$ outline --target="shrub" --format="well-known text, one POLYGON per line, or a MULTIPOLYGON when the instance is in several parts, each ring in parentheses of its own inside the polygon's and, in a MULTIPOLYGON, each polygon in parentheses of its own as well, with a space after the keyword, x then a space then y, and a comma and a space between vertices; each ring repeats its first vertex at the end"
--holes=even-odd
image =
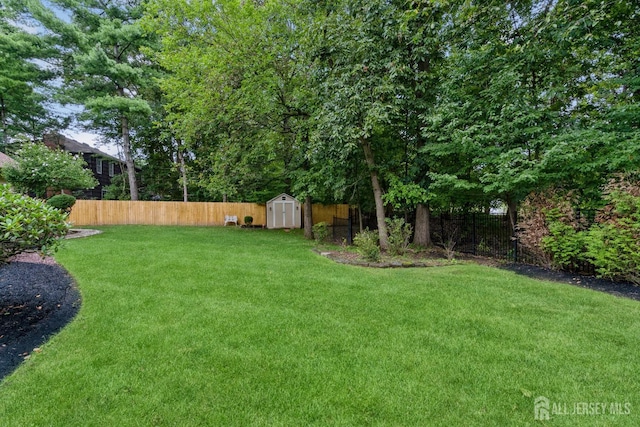
POLYGON ((325 222, 320 222, 313 225, 312 229, 314 238, 318 244, 324 241, 328 236, 328 224, 325 222))
POLYGON ((48 189, 56 191, 66 189, 71 190, 93 188, 98 184, 91 171, 83 167, 87 165, 82 158, 60 150, 51 150, 43 144, 25 143, 16 154, 17 165, 5 167, 3 171, 7 181, 13 185, 16 190, 26 193, 33 192, 39 197, 44 197, 48 189))
POLYGON ((591 227, 585 238, 586 258, 593 263, 599 276, 615 279, 621 279, 640 284, 640 190, 637 181, 633 182, 625 178, 619 178, 609 182, 605 189, 605 198, 607 205, 600 211, 596 217, 597 224, 591 227))
MULTIPOLYGON (((576 203, 574 195, 554 189, 549 189, 543 192, 532 193, 523 201, 519 213, 519 219, 516 232, 520 246, 524 248, 534 259, 536 263, 548 267, 558 265, 554 260, 554 255, 549 250, 554 244, 549 225, 557 222, 569 227, 576 231, 583 227, 583 222, 578 220, 575 214, 574 207, 576 203)), ((558 237, 561 230, 569 230, 565 227, 557 226, 556 237, 558 237)), ((565 245, 563 241, 558 247, 565 245)))
POLYGON ((380 248, 378 245, 378 231, 371 231, 367 229, 357 234, 354 238, 354 244, 357 248, 358 253, 364 258, 369 261, 376 262, 380 260, 380 248))
POLYGON ((57 250, 61 239, 68 233, 69 225, 65 222, 67 215, 59 210, 40 201, 27 196, 20 195, 12 192, 7 185, 2 185, 0 189, 0 263, 5 263, 9 257, 25 251, 39 251, 45 254, 49 254, 57 250))
POLYGON ((410 240, 413 230, 411 224, 405 223, 404 219, 400 218, 391 219, 387 218, 385 221, 387 225, 388 236, 388 250, 391 255, 401 255, 405 254, 408 248, 410 240))
POLYGON ((603 198, 606 205, 598 211, 595 217, 595 223, 587 228, 584 220, 577 219, 571 206, 570 196, 558 197, 560 193, 552 193, 553 197, 543 197, 539 195, 525 203, 529 210, 518 235, 527 243, 527 248, 538 251, 541 259, 546 258, 550 264, 560 268, 575 267, 579 261, 587 261, 593 264, 598 276, 613 279, 620 279, 640 284, 640 181, 619 175, 605 186, 603 198))
POLYGON ((576 229, 576 225, 568 224, 562 221, 567 219, 561 215, 557 207, 545 213, 547 218, 546 223, 548 235, 542 237, 540 243, 543 250, 551 256, 552 266, 562 269, 566 268, 573 269, 577 267, 579 262, 584 259, 585 245, 585 233, 576 229))
POLYGON ((59 194, 53 196, 46 201, 47 204, 57 209, 61 210, 65 212, 69 212, 72 206, 75 204, 76 200, 75 196, 64 194, 59 194))
POLYGON ((617 224, 596 224, 589 231, 585 239, 586 243, 586 256, 595 267, 598 276, 613 279, 622 279, 640 285, 640 233, 640 223, 623 220, 617 224))
POLYGON ((251 216, 245 216, 244 219, 244 223, 247 225, 251 225, 253 222, 253 217, 251 216))

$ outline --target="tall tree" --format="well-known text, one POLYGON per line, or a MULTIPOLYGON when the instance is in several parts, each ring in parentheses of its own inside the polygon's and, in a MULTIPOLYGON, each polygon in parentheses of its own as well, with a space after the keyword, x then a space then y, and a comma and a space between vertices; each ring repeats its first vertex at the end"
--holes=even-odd
POLYGON ((637 52, 637 32, 638 6, 624 1, 605 2, 591 1, 577 3, 570 1, 490 1, 481 3, 460 2, 451 12, 451 24, 447 29, 447 55, 439 91, 437 107, 427 114, 424 134, 431 142, 422 149, 422 155, 434 159, 440 168, 432 173, 433 187, 444 195, 451 188, 450 199, 456 203, 485 203, 489 200, 502 199, 507 203, 514 224, 517 203, 529 192, 552 184, 565 186, 596 195, 607 176, 617 170, 627 170, 632 164, 637 124, 633 118, 636 103, 638 63, 631 52, 637 52))
POLYGON ((45 131, 55 129, 63 125, 51 112, 46 101, 51 97, 50 83, 57 75, 47 62, 57 58, 57 53, 52 47, 50 38, 40 36, 27 31, 29 22, 20 22, 22 7, 16 1, 0 4, 0 52, 2 52, 2 65, 0 69, 0 151, 4 151, 11 138, 19 134, 28 135, 32 140, 41 136, 45 131))
POLYGON ((247 201, 265 201, 278 193, 296 188, 293 181, 304 164, 304 148, 307 133, 306 124, 309 117, 307 91, 304 84, 306 76, 297 51, 295 9, 288 9, 282 1, 246 2, 230 0, 217 2, 180 2, 157 0, 149 3, 148 26, 160 34, 163 48, 157 55, 158 61, 170 72, 161 84, 169 101, 170 119, 176 133, 184 137, 188 147, 197 156, 194 163, 199 182, 211 193, 222 199, 241 199, 247 201))
POLYGON ((153 37, 143 31, 139 23, 142 13, 142 2, 138 0, 81 0, 77 1, 53 0, 45 3, 39 0, 29 0, 27 4, 31 15, 55 37, 60 51, 64 55, 63 68, 64 81, 60 100, 84 105, 84 110, 80 117, 89 129, 100 131, 107 138, 121 143, 128 175, 131 200, 138 200, 138 189, 134 159, 134 150, 131 144, 131 123, 138 117, 151 116, 151 108, 141 94, 145 86, 152 84, 154 67, 142 52, 142 48, 153 44, 153 37))
POLYGON ((328 152, 336 152, 343 158, 360 149, 367 166, 374 199, 380 246, 385 250, 389 244, 386 229, 382 165, 394 140, 388 137, 387 127, 398 117, 401 89, 393 79, 398 67, 404 65, 398 58, 399 53, 393 41, 397 34, 399 12, 394 2, 346 0, 338 2, 322 3, 308 6, 315 12, 315 22, 307 29, 316 36, 310 36, 313 43, 311 47, 316 53, 315 75, 320 85, 321 108, 316 111, 318 125, 315 136, 328 152))

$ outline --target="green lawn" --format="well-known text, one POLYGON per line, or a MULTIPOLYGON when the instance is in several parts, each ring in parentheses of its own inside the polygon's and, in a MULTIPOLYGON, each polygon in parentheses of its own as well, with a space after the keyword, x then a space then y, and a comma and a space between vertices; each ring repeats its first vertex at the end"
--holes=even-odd
POLYGON ((505 271, 476 265, 458 265, 420 269, 372 269, 336 264, 315 254, 298 233, 246 229, 130 226, 105 228, 102 235, 69 241, 56 257, 76 278, 84 301, 78 317, 0 385, 0 424, 4 426, 182 426, 431 425, 454 426, 487 425, 640 425, 640 303, 566 285, 530 280, 505 271), (545 395, 551 402, 550 410, 598 402, 606 403, 606 415, 552 415, 549 422, 534 420, 534 398, 545 395), (629 415, 610 415, 611 403, 628 404, 629 415))

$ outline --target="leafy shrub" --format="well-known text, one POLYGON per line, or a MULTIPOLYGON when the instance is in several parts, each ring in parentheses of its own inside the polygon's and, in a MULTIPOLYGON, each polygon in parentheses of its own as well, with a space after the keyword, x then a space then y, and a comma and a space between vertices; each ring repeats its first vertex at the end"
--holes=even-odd
POLYGON ((621 279, 640 284, 640 191, 638 183, 619 177, 618 179, 610 181, 605 190, 605 198, 607 205, 600 211, 596 217, 597 224, 590 228, 585 238, 586 258, 594 265, 599 276, 615 279, 621 279))
POLYGON ((40 201, 27 196, 20 195, 12 192, 7 185, 2 185, 0 191, 0 263, 6 262, 9 257, 25 251, 39 251, 45 254, 49 254, 57 250, 60 240, 68 233, 69 225, 65 222, 67 215, 59 210, 40 201))
POLYGON ((244 219, 244 223, 247 225, 251 225, 253 222, 253 217, 251 216, 245 216, 244 219))
POLYGON ((411 224, 405 223, 404 219, 398 218, 393 219, 387 218, 386 220, 388 235, 388 250, 391 255, 401 255, 405 254, 408 248, 410 240, 413 230, 411 224))
POLYGON ((587 228, 584 220, 577 220, 570 202, 570 197, 556 197, 543 197, 539 195, 529 200, 529 208, 533 214, 525 215, 524 225, 518 235, 527 243, 527 248, 537 252, 541 259, 547 259, 551 265, 562 268, 575 267, 579 261, 587 261, 593 264, 599 277, 614 279, 621 279, 640 284, 640 181, 619 175, 605 186, 603 198, 606 205, 595 215, 595 223, 587 228))
POLYGON ((65 212, 69 212, 72 206, 75 204, 76 200, 75 196, 64 194, 59 194, 53 196, 46 201, 47 204, 57 209, 61 210, 65 212))
POLYGON ((354 238, 354 244, 356 247, 359 254, 364 258, 369 261, 376 262, 380 260, 380 248, 378 245, 378 231, 371 231, 367 229, 357 234, 354 238))
MULTIPOLYGON (((550 251, 554 246, 555 238, 560 236, 561 231, 567 231, 568 228, 557 225, 554 236, 551 236, 550 224, 560 223, 571 228, 575 231, 581 230, 584 226, 583 222, 576 217, 574 207, 576 203, 574 195, 554 189, 549 189, 543 192, 532 193, 523 201, 519 213, 519 219, 516 232, 520 246, 525 249, 533 258, 536 263, 547 267, 558 266, 563 262, 567 262, 566 257, 560 255, 558 263, 554 259, 554 254, 550 251)), ((558 248, 567 246, 568 242, 557 243, 558 248)))
POLYGON ((48 189, 56 191, 66 189, 70 190, 90 188, 94 188, 98 183, 90 170, 85 169, 86 163, 82 158, 60 150, 51 150, 43 144, 25 143, 16 154, 17 165, 5 167, 3 172, 7 181, 13 185, 17 190, 25 193, 32 192, 39 197, 44 197, 48 189))
POLYGON ((640 285, 640 223, 624 220, 617 224, 596 224, 589 231, 585 239, 586 243, 586 256, 595 267, 598 275, 606 278, 627 280, 640 285))
POLYGON ((324 241, 328 236, 328 224, 325 222, 320 222, 313 225, 312 229, 314 238, 318 244, 324 241))
POLYGON ((553 266, 562 269, 567 268, 572 269, 576 268, 579 262, 584 259, 585 247, 584 232, 576 229, 575 225, 571 225, 563 222, 563 218, 558 209, 554 208, 546 213, 547 220, 546 224, 549 235, 543 236, 540 243, 544 251, 550 255, 553 266))

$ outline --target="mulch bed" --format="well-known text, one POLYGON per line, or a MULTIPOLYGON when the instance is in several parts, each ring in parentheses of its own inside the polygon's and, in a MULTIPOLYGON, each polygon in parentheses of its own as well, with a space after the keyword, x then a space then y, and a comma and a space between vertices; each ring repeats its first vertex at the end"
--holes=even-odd
POLYGON ((37 259, 33 262, 16 261, 0 266, 0 380, 13 371, 21 362, 29 357, 31 353, 40 351, 39 347, 60 330, 77 314, 80 304, 80 295, 72 279, 65 270, 48 259, 37 259))

